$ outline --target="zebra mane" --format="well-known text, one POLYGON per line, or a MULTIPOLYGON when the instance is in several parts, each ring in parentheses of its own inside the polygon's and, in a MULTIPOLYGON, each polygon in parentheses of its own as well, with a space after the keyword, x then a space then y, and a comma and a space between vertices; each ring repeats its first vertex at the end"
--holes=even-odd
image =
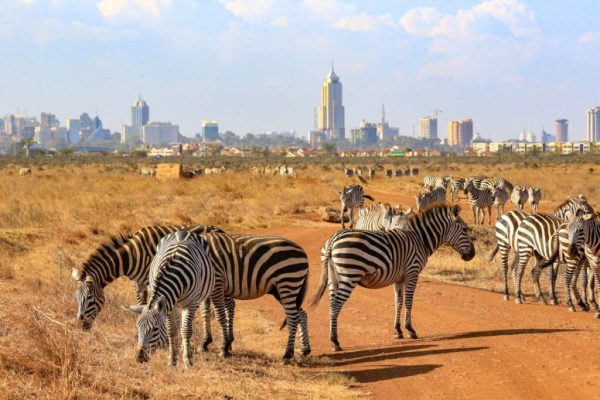
POLYGON ((106 253, 110 253, 118 251, 121 248, 133 238, 134 234, 122 234, 110 236, 104 243, 100 244, 96 250, 91 254, 83 264, 81 271, 81 276, 85 276, 88 271, 93 267, 92 260, 97 259, 103 259, 106 253))
POLYGON ((446 205, 437 204, 433 205, 428 206, 420 212, 407 217, 407 222, 409 226, 418 220, 425 220, 429 219, 432 215, 448 215, 454 213, 455 206, 457 209, 456 215, 460 212, 460 206, 456 205, 446 205))

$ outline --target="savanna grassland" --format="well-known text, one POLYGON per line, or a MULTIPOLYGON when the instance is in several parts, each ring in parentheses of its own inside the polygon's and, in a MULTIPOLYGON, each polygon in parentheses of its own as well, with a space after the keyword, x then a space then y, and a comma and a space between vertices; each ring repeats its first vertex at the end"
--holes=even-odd
MULTIPOLYGON (((111 235, 132 232, 148 224, 193 223, 213 224, 232 232, 250 232, 289 227, 332 230, 332 225, 320 221, 319 208, 327 206, 339 207, 334 189, 358 180, 343 177, 341 162, 293 161, 298 178, 252 176, 249 167, 265 161, 248 161, 229 166, 225 173, 186 180, 163 180, 139 177, 138 170, 145 160, 139 163, 120 160, 84 163, 67 159, 34 162, 31 175, 19 176, 18 169, 27 163, 5 161, 0 172, 0 187, 3 197, 0 203, 0 398, 224 398, 331 399, 360 398, 362 394, 353 378, 330 368, 330 359, 316 355, 286 366, 280 360, 287 333, 278 329, 279 322, 269 317, 259 305, 241 304, 236 316, 236 339, 233 358, 224 360, 217 356, 217 345, 206 355, 196 353, 194 367, 188 370, 166 367, 166 354, 158 353, 149 364, 139 365, 134 358, 135 318, 121 308, 135 301, 129 281, 120 280, 108 286, 106 303, 91 332, 82 332, 75 322, 74 281, 70 278, 71 268, 80 266, 87 256, 111 235)), ((414 208, 414 197, 424 174, 464 176, 483 175, 504 177, 514 184, 539 186, 543 193, 540 211, 549 211, 569 196, 584 193, 594 207, 600 204, 599 180, 600 168, 591 160, 579 160, 574 157, 549 160, 540 157, 526 162, 522 159, 470 161, 466 164, 456 160, 422 160, 411 163, 421 169, 420 176, 385 179, 380 170, 375 180, 364 184, 365 190, 377 200, 414 208)), ((497 291, 502 287, 498 264, 487 262, 487 256, 494 242, 493 227, 472 227, 478 256, 471 262, 463 263, 451 250, 443 249, 430 259, 424 273, 427 278, 497 291)), ((319 275, 318 254, 309 253, 312 276, 319 275)), ((388 160, 361 161, 347 164, 392 166, 388 160)), ((472 217, 462 194, 463 216, 470 225, 472 217)), ((198 328, 192 340, 197 345, 201 340, 198 328)))

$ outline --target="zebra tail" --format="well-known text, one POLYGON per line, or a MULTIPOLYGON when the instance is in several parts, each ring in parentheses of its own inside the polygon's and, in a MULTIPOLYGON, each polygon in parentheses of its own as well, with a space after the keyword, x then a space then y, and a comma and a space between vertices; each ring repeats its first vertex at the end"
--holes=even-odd
POLYGON ((331 240, 332 243, 326 248, 326 252, 324 258, 322 262, 322 270, 319 285, 317 291, 311 300, 309 306, 313 309, 317 307, 327 288, 329 283, 330 279, 333 286, 334 294, 338 289, 338 282, 334 267, 331 262, 331 253, 333 245, 334 240, 331 240))
POLYGON ((375 200, 372 196, 364 194, 363 197, 368 199, 372 201, 376 201, 375 200))
POLYGON ((498 243, 496 243, 489 256, 488 261, 493 261, 499 249, 499 247, 498 243))
MULTIPOLYGON (((301 287, 297 297, 296 298, 296 308, 299 310, 301 307, 305 298, 308 286, 308 273, 301 287)), ((286 327, 287 323, 287 317, 284 317, 282 324, 280 326, 280 330, 282 330, 286 327)))

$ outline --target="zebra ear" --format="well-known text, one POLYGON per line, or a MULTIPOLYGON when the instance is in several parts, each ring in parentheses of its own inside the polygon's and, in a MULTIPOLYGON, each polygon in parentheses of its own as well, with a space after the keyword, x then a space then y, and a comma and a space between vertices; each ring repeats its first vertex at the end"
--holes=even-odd
POLYGON ((404 211, 404 215, 409 215, 413 213, 412 208, 412 207, 404 211))
POLYGON ((76 268, 73 268, 72 271, 72 275, 71 273, 72 278, 78 281, 82 279, 83 273, 82 271, 76 268))
POLYGON ((143 312, 144 306, 140 305, 132 305, 128 307, 122 307, 126 310, 135 314, 140 314, 143 312))
POLYGON ((452 206, 452 212, 455 217, 459 217, 459 216, 461 209, 460 205, 456 204, 452 206))

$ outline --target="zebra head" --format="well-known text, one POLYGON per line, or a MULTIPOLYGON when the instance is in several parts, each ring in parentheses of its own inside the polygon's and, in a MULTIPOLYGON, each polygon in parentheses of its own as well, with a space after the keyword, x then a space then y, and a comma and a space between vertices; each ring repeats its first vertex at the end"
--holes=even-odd
POLYGON ((137 335, 137 361, 141 363, 148 362, 151 356, 157 347, 162 347, 166 338, 167 302, 163 296, 159 296, 155 301, 151 301, 147 306, 131 306, 130 310, 140 314, 136 323, 137 335))
POLYGON ((474 186, 473 180, 471 178, 467 178, 464 183, 463 190, 464 194, 468 194, 469 192, 473 191, 475 187, 474 186))
MULTIPOLYGON (((154 354, 159 349, 163 349, 168 347, 168 332, 166 323, 158 325, 157 329, 152 329, 147 339, 147 354, 150 355, 154 354)), ((145 306, 139 305, 133 305, 128 307, 124 307, 124 309, 137 315, 142 315, 145 306)), ((175 331, 178 331, 180 326, 180 318, 178 312, 171 313, 175 331)), ((139 335, 136 327, 135 340, 138 342, 139 335)))
POLYGON ((568 234, 568 244, 567 253, 571 256, 575 256, 579 251, 585 240, 584 231, 585 226, 588 221, 597 220, 598 216, 597 214, 587 213, 584 208, 579 208, 576 212, 568 221, 563 224, 562 229, 566 230, 568 234))
POLYGON ((455 205, 450 207, 445 207, 447 211, 446 216, 448 220, 447 228, 443 232, 442 241, 450 246, 461 255, 461 258, 465 261, 469 261, 475 257, 475 249, 473 243, 468 234, 468 226, 460 216, 461 209, 459 205, 455 205))
POLYGON ((105 301, 105 297, 103 289, 97 278, 89 274, 85 274, 81 271, 74 268, 72 272, 72 276, 77 282, 76 292, 77 310, 77 320, 80 321, 83 330, 90 330, 94 321, 96 318, 105 301))
POLYGON ((391 218, 388 226, 388 230, 397 229, 403 229, 407 226, 409 218, 415 215, 411 208, 404 211, 401 210, 395 211, 391 218))

